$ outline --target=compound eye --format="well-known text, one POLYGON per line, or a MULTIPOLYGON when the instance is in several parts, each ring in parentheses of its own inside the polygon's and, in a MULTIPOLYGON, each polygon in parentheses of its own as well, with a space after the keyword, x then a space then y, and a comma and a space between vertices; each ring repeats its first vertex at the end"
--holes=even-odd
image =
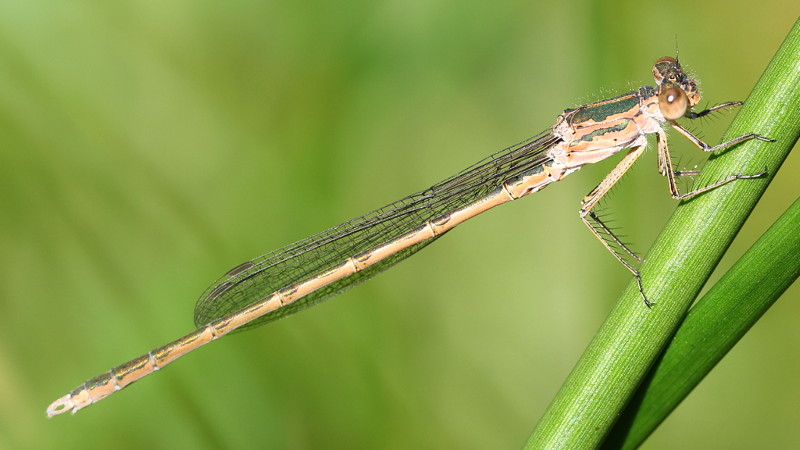
POLYGON ((673 86, 661 91, 658 97, 659 107, 662 114, 667 120, 675 120, 684 116, 688 110, 689 102, 687 95, 682 89, 673 86))
POLYGON ((675 58, 669 57, 661 57, 663 58, 659 58, 654 65, 658 65, 662 63, 666 63, 669 65, 673 66, 677 65, 677 61, 675 58))
MULTIPOLYGON (((655 80, 658 85, 662 84, 663 80, 669 73, 674 72, 675 69, 680 70, 680 66, 678 62, 675 58, 669 57, 662 57, 656 61, 653 67, 653 75, 655 80)), ((674 79, 674 76, 669 77, 674 79)))

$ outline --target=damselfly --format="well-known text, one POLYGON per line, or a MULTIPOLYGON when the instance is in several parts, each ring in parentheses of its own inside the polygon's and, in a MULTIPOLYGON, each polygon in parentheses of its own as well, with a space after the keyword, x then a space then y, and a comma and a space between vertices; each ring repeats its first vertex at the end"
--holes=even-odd
POLYGON ((539 135, 494 154, 461 172, 429 188, 357 218, 233 268, 211 285, 197 302, 194 319, 198 330, 89 380, 47 407, 48 416, 79 410, 125 387, 195 349, 231 332, 267 323, 302 310, 368 279, 418 251, 462 222, 496 206, 538 191, 588 164, 603 160, 627 148, 626 154, 613 170, 582 201, 580 216, 589 229, 634 276, 645 305, 653 306, 643 290, 641 276, 633 264, 642 262, 600 219, 592 209, 646 149, 648 134, 657 134, 658 171, 666 177, 671 195, 680 199, 701 193, 737 179, 758 177, 765 174, 735 174, 710 185, 684 194, 679 193, 675 177, 697 173, 693 171, 674 171, 670 157, 664 125, 668 124, 702 150, 707 152, 731 146, 751 139, 770 140, 757 134, 747 134, 715 146, 709 146, 675 121, 680 118, 695 119, 724 108, 741 105, 732 101, 697 113, 691 110, 701 100, 696 81, 683 71, 677 59, 666 56, 656 61, 653 70, 656 87, 647 86, 620 96, 567 110, 557 118, 556 124, 539 135))

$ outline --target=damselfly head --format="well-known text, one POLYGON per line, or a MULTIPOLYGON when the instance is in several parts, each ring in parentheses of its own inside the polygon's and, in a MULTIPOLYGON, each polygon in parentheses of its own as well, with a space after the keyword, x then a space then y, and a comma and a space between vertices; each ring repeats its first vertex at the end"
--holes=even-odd
POLYGON ((658 87, 658 93, 659 107, 666 120, 675 120, 683 116, 695 105, 699 102, 701 97, 695 80, 684 73, 677 59, 670 57, 663 57, 657 60, 653 68, 653 75, 658 87))

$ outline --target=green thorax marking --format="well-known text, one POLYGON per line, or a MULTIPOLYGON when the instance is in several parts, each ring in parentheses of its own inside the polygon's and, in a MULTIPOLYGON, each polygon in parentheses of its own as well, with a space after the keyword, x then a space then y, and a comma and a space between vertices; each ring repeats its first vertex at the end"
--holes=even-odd
POLYGON ((616 97, 582 106, 576 109, 566 111, 568 123, 573 126, 584 122, 591 121, 598 123, 605 121, 611 116, 618 115, 633 115, 629 112, 638 108, 640 100, 638 94, 640 92, 636 91, 616 97))
POLYGON ((578 138, 569 144, 572 146, 578 145, 583 142, 589 142, 593 140, 597 137, 607 137, 608 135, 623 131, 628 127, 630 120, 626 120, 624 121, 620 121, 614 125, 603 128, 596 129, 581 136, 575 136, 578 138))

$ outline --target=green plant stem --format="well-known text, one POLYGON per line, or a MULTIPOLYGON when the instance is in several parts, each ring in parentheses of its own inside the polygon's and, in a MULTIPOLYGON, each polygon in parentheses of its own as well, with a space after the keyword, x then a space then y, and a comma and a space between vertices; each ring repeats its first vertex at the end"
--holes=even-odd
POLYGON ((550 405, 526 444, 526 448, 594 448, 599 446, 685 316, 688 309, 796 141, 799 133, 800 72, 797 68, 800 61, 800 21, 798 21, 776 54, 722 140, 754 132, 774 138, 775 142, 750 141, 713 155, 695 184, 708 185, 733 173, 756 173, 765 169, 768 175, 760 179, 739 180, 682 202, 657 240, 641 269, 645 291, 656 304, 652 309, 645 308, 634 282, 629 285, 550 405))
POLYGON ((800 197, 749 250, 691 310, 672 340, 667 350, 647 379, 639 388, 604 444, 607 448, 637 448, 649 435, 727 353, 797 278, 800 274, 800 197))

